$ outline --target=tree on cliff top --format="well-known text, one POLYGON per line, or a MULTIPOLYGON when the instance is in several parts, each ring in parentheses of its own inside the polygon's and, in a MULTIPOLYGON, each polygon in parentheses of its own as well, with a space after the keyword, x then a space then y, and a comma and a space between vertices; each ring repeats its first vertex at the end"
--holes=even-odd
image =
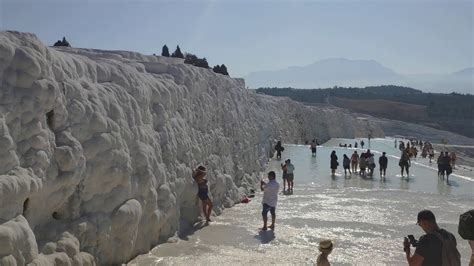
POLYGON ((162 51, 161 55, 166 57, 170 57, 170 55, 168 47, 165 45, 164 45, 162 49, 162 51))
POLYGON ((178 45, 175 51, 171 56, 171 57, 180 58, 184 58, 184 56, 180 49, 179 45, 178 45))
POLYGON ((217 65, 213 67, 213 71, 216 73, 217 73, 229 76, 229 74, 227 70, 227 68, 223 63, 221 66, 217 65))
POLYGON ((58 40, 56 43, 55 42, 53 46, 57 47, 58 46, 71 47, 70 43, 67 41, 65 37, 64 36, 62 40, 58 40))
POLYGON ((199 58, 195 55, 190 53, 186 53, 185 59, 184 63, 193 65, 199 67, 205 68, 209 68, 209 66, 206 58, 199 58))

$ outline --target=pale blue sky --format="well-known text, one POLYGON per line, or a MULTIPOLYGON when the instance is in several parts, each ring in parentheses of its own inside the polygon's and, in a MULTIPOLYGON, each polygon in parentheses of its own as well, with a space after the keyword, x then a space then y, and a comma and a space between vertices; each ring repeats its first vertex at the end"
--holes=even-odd
POLYGON ((129 50, 149 54, 155 53, 160 54, 162 45, 167 44, 172 52, 178 43, 183 50, 206 57, 211 65, 225 63, 228 67, 232 76, 243 76, 253 71, 281 69, 290 66, 306 65, 318 60, 333 57, 353 59, 373 59, 402 74, 439 73, 453 72, 474 65, 473 51, 474 43, 473 23, 474 1, 446 0, 416 0, 328 1, 151 1, 99 0, 93 1, 65 0, 61 1, 45 0, 0 0, 1 17, 0 24, 2 30, 15 30, 35 33, 45 44, 51 45, 64 34, 74 47, 129 50))

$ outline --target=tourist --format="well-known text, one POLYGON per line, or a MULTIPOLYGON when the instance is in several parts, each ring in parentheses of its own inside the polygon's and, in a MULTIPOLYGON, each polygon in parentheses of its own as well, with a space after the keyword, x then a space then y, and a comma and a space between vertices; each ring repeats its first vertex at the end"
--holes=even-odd
POLYGON ((432 163, 432 159, 433 159, 435 155, 434 150, 435 149, 431 148, 429 150, 429 163, 432 163))
POLYGON ((345 175, 347 175, 347 170, 349 170, 349 174, 351 174, 350 165, 351 160, 349 158, 345 153, 343 156, 343 166, 345 175))
POLYGON ((330 156, 330 165, 332 176, 335 176, 335 172, 337 168, 338 164, 339 166, 338 159, 338 158, 335 151, 333 150, 330 156))
POLYGON ((452 169, 455 169, 455 166, 457 158, 456 154, 453 150, 453 152, 451 152, 450 157, 450 161, 452 169))
POLYGON ((312 156, 315 157, 316 157, 316 150, 317 144, 315 139, 313 139, 311 143, 311 146, 310 147, 312 152, 312 156))
POLYGON ((365 144, 363 140, 362 139, 360 143, 362 150, 364 148, 364 144, 365 144))
POLYGON ((328 260, 328 257, 330 253, 331 253, 333 249, 333 245, 332 241, 328 239, 323 239, 325 240, 321 240, 319 244, 319 250, 321 253, 318 257, 316 262, 316 266, 329 266, 330 264, 328 260))
POLYGON ((383 176, 384 179, 386 175, 386 170, 388 163, 388 158, 386 156, 386 152, 383 152, 381 157, 379 157, 380 175, 381 180, 383 176))
POLYGON ((452 172, 451 159, 448 153, 449 152, 445 152, 444 158, 443 162, 446 174, 446 181, 448 185, 449 183, 449 176, 452 172))
POLYGON ((372 179, 373 176, 373 173, 376 165, 375 164, 374 154, 370 153, 370 149, 366 154, 367 166, 369 170, 369 175, 372 179))
POLYGON ((278 159, 281 159, 281 154, 284 150, 284 148, 281 143, 281 141, 278 141, 275 147, 276 152, 277 150, 277 154, 276 158, 278 159))
POLYGON ((456 247, 456 238, 449 232, 443 229, 440 229, 436 222, 434 214, 428 210, 418 212, 417 223, 426 234, 420 237, 419 241, 417 241, 416 248, 413 256, 411 255, 410 242, 406 236, 403 243, 407 261, 409 265, 441 266, 443 260, 449 259, 447 262, 451 265, 460 266, 460 255, 456 247))
POLYGON ((270 211, 272 219, 271 225, 268 227, 273 231, 275 227, 276 213, 275 211, 278 197, 279 185, 275 179, 276 176, 274 171, 270 171, 268 174, 268 178, 269 180, 267 184, 261 179, 261 190, 264 192, 262 202, 262 210, 263 226, 260 230, 267 231, 267 222, 268 217, 267 216, 269 211, 270 211))
POLYGON ((359 156, 357 152, 358 151, 354 151, 354 152, 351 157, 351 160, 352 172, 357 173, 358 164, 359 160, 359 156))
POLYGON ((293 191, 294 179, 294 172, 295 168, 293 164, 291 164, 291 160, 289 159, 287 159, 286 163, 287 173, 288 191, 291 192, 293 191))
POLYGON ((211 222, 210 217, 213 208, 213 204, 211 200, 208 195, 208 191, 209 191, 207 182, 209 182, 205 178, 206 173, 206 168, 203 166, 199 166, 193 173, 192 175, 193 179, 197 182, 198 188, 198 196, 202 203, 202 210, 207 222, 211 222))
POLYGON ((409 167, 411 166, 411 162, 409 157, 407 149, 405 149, 402 153, 399 163, 399 165, 401 169, 401 176, 403 177, 404 170, 406 171, 407 175, 407 180, 409 177, 409 167))
POLYGON ((364 152, 362 152, 360 156, 359 163, 360 173, 358 173, 362 176, 366 176, 367 160, 366 153, 364 152))
POLYGON ((283 194, 286 190, 286 184, 288 183, 287 176, 287 164, 288 160, 287 159, 283 165, 283 163, 281 164, 282 172, 283 186, 284 184, 283 194))
POLYGON ((356 141, 354 145, 354 148, 358 148, 358 142, 356 141))
POLYGON ((438 173, 438 177, 440 180, 441 176, 444 181, 445 172, 443 163, 443 159, 444 155, 443 152, 441 152, 437 159, 438 173))
POLYGON ((472 254, 470 260, 469 266, 474 266, 474 209, 472 209, 460 215, 458 230, 459 235, 464 239, 467 240, 471 248, 472 252, 472 254))

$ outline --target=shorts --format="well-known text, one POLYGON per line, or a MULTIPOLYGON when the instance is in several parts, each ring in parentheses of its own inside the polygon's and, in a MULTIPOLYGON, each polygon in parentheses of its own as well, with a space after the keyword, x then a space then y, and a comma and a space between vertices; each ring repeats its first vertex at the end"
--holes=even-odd
POLYGON ((283 173, 282 177, 284 181, 286 178, 287 180, 288 174, 287 173, 283 173))
POLYGON ((275 213, 276 207, 272 207, 269 205, 265 203, 263 203, 262 214, 262 216, 267 216, 269 211, 270 211, 271 215, 274 216, 277 214, 275 213))
POLYGON ((208 190, 206 189, 200 189, 198 192, 198 196, 200 199, 200 200, 204 201, 208 199, 209 199, 208 192, 208 190))
POLYGON ((293 181, 294 179, 294 175, 292 172, 291 174, 287 174, 286 179, 290 180, 288 181, 293 181))
POLYGON ((316 153, 316 148, 311 148, 312 152, 312 153, 316 153))

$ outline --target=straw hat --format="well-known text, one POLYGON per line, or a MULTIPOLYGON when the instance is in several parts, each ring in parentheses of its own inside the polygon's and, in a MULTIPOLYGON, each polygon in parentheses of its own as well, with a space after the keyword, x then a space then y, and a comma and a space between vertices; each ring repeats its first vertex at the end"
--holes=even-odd
POLYGON ((319 242, 319 250, 322 251, 331 251, 333 247, 333 244, 331 240, 329 239, 324 239, 319 242))

